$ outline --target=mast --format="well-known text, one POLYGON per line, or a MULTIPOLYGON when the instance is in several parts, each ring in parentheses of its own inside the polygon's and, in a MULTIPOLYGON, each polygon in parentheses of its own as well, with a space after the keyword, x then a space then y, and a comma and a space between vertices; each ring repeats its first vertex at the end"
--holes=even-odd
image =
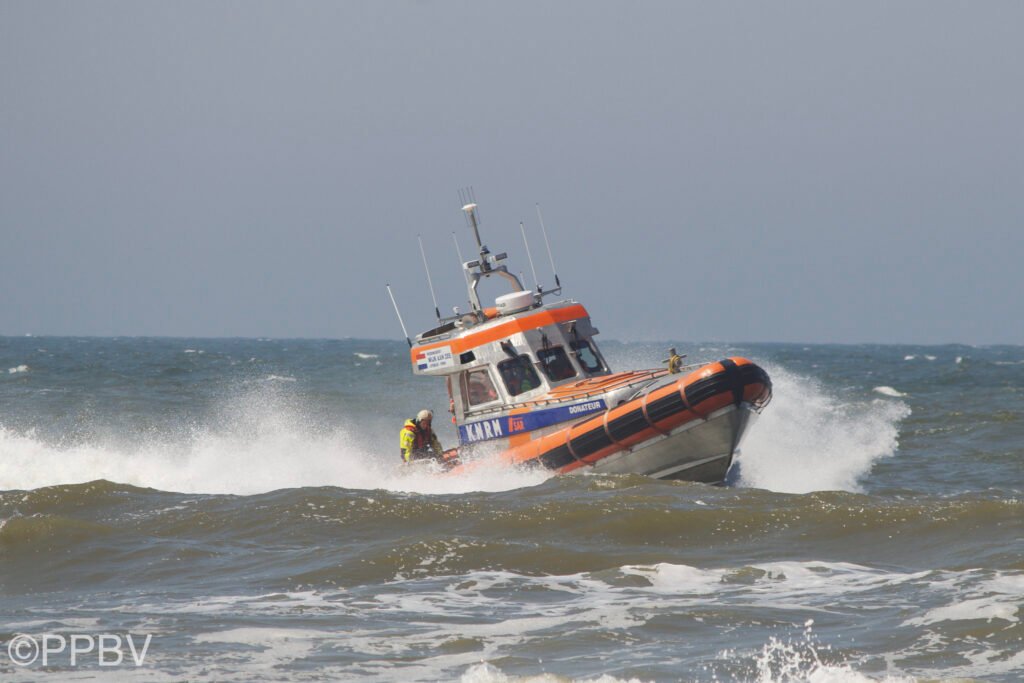
POLYGON ((510 273, 505 265, 496 265, 507 258, 507 252, 492 255, 487 246, 483 244, 480 236, 476 202, 469 202, 462 207, 472 228, 479 250, 479 260, 465 262, 464 267, 470 279, 469 290, 470 301, 476 311, 483 310, 477 291, 478 285, 481 279, 496 275, 500 276, 508 280, 513 287, 512 292, 524 291, 522 283, 514 274, 510 273), (473 268, 479 269, 474 273, 473 268))

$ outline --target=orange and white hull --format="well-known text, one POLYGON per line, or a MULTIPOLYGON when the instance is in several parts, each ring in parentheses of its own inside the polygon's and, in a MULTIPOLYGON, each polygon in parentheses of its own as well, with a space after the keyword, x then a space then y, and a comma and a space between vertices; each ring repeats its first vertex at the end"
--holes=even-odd
POLYGON ((624 373, 601 378, 601 383, 582 382, 533 405, 490 419, 495 433, 504 426, 527 423, 532 411, 538 414, 570 411, 575 408, 591 410, 598 404, 605 408, 579 419, 541 429, 534 434, 524 434, 493 440, 489 447, 464 446, 458 454, 460 462, 452 467, 452 473, 485 466, 535 466, 559 472, 635 473, 660 478, 722 483, 744 434, 771 397, 771 382, 764 370, 745 358, 731 358, 706 365, 678 379, 659 370, 648 373, 624 373), (490 453, 477 458, 480 450, 490 453))

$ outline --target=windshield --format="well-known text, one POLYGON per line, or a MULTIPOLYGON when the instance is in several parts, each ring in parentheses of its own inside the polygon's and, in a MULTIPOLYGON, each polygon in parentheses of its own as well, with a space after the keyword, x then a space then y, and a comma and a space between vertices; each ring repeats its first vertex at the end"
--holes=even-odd
POLYGON ((604 371, 604 367, 600 359, 587 340, 573 340, 570 345, 580 364, 588 373, 598 373, 604 371))
POLYGON ((577 373, 568 357, 563 346, 556 346, 547 349, 539 350, 537 353, 538 359, 544 372, 551 381, 555 382, 575 377, 577 373))

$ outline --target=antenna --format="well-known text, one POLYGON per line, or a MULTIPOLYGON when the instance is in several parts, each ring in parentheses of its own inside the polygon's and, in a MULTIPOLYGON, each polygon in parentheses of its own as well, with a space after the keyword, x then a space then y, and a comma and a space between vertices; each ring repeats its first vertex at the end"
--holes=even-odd
MULTIPOLYGON (((466 202, 461 208, 466 217, 468 223, 472 228, 479 251, 479 258, 462 264, 467 277, 470 303, 474 311, 482 310, 477 291, 477 286, 481 280, 496 275, 506 279, 513 287, 513 292, 518 292, 524 289, 521 279, 509 272, 507 266, 498 264, 507 258, 507 253, 491 254, 490 250, 483 244, 479 230, 479 215, 474 193, 471 187, 459 191, 460 200, 466 202)), ((455 245, 458 249, 458 240, 455 245)))
POLYGON ((431 279, 423 245, 422 236, 418 234, 417 236, 419 243, 421 253, 430 291, 435 308, 435 313, 436 317, 440 322, 441 318, 431 279))
MULTIPOLYGON (((458 195, 460 203, 460 207, 465 211, 465 207, 472 204, 476 210, 476 222, 480 222, 479 211, 474 189, 470 186, 459 190, 458 195)), ((475 228, 468 212, 466 212, 465 218, 468 227, 475 228)))
MULTIPOLYGON (((473 204, 478 204, 477 200, 475 196, 475 189, 470 185, 469 190, 470 197, 473 204)), ((480 218, 479 208, 477 208, 477 218, 478 222, 482 221, 481 216, 480 218)))
POLYGON ((484 271, 490 270, 485 256, 489 253, 486 249, 482 242, 479 231, 479 225, 480 221, 479 210, 472 187, 468 187, 459 191, 459 197, 462 204, 461 208, 466 216, 467 224, 472 228, 481 256, 480 261, 481 269, 484 271))
POLYGON ((456 234, 453 230, 452 235, 460 264, 460 268, 462 271, 468 288, 470 284, 469 276, 466 267, 465 269, 465 264, 457 238, 456 234))
POLYGON ((386 288, 394 307, 397 316, 410 349, 413 345, 405 327, 392 291, 389 284, 386 284, 386 288))
POLYGON ((561 287, 555 266, 546 230, 541 213, 541 209, 539 203, 535 205, 536 207, 540 224, 541 226, 551 265, 555 280, 556 287, 560 288, 561 287))
POLYGON ((480 237, 478 223, 478 217, 476 212, 477 206, 475 203, 468 203, 461 208, 467 215, 474 233, 475 238, 482 255, 483 255, 483 245, 480 237))
MULTIPOLYGON (((459 204, 460 208, 472 202, 468 198, 466 189, 459 189, 458 194, 459 204)), ((468 214, 465 214, 464 217, 466 221, 467 227, 471 227, 469 220, 468 214)))
POLYGON ((532 259, 532 256, 529 248, 525 231, 524 223, 521 220, 520 225, 521 231, 532 272, 538 291, 542 291, 540 285, 532 259))
MULTIPOLYGON (((475 189, 471 186, 469 186, 460 191, 460 200, 462 205, 472 204, 476 205, 478 203, 475 194, 475 189)), ((477 209, 477 218, 480 222, 479 213, 479 209, 477 209)))

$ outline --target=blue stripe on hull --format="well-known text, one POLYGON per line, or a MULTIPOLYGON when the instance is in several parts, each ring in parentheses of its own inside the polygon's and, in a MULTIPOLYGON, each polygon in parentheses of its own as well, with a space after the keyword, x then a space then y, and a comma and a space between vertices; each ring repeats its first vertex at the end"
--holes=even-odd
POLYGON ((590 401, 547 409, 538 410, 523 414, 499 417, 469 423, 459 426, 459 436, 460 444, 475 443, 497 438, 503 438, 539 429, 571 420, 605 410, 607 406, 603 398, 590 401))

